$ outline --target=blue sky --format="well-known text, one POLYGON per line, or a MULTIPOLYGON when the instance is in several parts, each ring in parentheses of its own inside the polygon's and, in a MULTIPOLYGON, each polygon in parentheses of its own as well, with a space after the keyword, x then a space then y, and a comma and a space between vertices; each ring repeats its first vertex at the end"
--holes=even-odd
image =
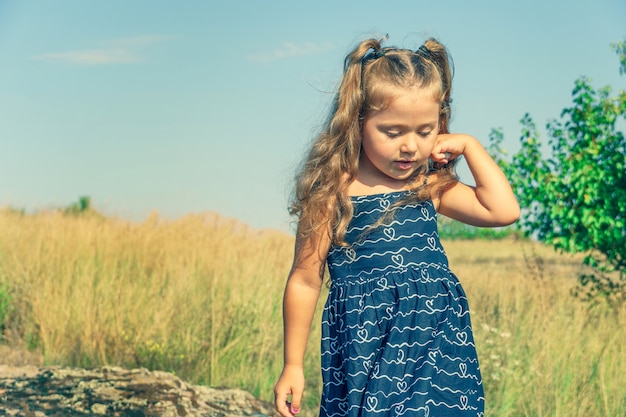
POLYGON ((618 74, 618 59, 608 45, 626 38, 626 4, 623 0, 523 1, 314 1, 109 1, 61 0, 56 2, 0 0, 0 206, 14 206, 31 212, 69 205, 83 195, 90 196, 96 208, 107 215, 140 222, 152 211, 167 219, 211 211, 240 219, 253 227, 290 230, 287 208, 293 174, 307 146, 320 125, 339 78, 345 53, 363 38, 389 34, 388 46, 415 47, 432 35, 447 45, 455 63, 452 130, 474 134, 485 144, 491 127, 503 128, 508 149, 516 150, 521 116, 528 111, 540 127, 571 103, 570 95, 575 79, 582 75, 591 76, 594 85, 624 88, 626 80, 618 74))

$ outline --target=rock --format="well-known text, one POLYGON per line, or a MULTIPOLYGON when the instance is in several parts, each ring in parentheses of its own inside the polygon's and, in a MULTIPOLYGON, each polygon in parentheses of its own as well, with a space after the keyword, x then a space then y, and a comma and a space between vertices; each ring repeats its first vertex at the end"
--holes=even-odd
POLYGON ((0 365, 0 416, 34 417, 45 416, 81 417, 88 416, 171 417, 185 416, 220 417, 248 416, 255 417, 274 417, 278 415, 270 404, 257 399, 247 392, 237 389, 220 389, 188 384, 170 373, 140 369, 128 370, 116 367, 105 367, 94 369, 25 366, 19 367, 0 365))

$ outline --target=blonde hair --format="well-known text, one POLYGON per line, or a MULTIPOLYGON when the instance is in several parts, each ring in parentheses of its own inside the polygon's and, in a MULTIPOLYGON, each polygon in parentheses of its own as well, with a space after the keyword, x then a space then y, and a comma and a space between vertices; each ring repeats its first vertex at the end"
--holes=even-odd
MULTIPOLYGON (((389 86, 404 88, 432 88, 442 104, 439 125, 440 133, 448 133, 452 68, 446 48, 436 40, 430 38, 416 51, 381 46, 383 40, 371 39, 364 40, 345 57, 344 70, 340 85, 332 103, 330 113, 321 133, 313 142, 296 181, 295 191, 289 213, 298 216, 298 237, 305 238, 322 233, 328 235, 334 245, 344 244, 346 230, 353 214, 351 199, 347 192, 348 186, 356 179, 361 147, 361 123, 369 111, 383 108, 390 102, 389 86)), ((427 164, 415 173, 414 179, 423 178, 435 169, 438 173, 436 182, 414 181, 411 187, 417 192, 407 194, 407 198, 414 200, 425 200, 457 181, 453 162, 442 166, 427 164)))

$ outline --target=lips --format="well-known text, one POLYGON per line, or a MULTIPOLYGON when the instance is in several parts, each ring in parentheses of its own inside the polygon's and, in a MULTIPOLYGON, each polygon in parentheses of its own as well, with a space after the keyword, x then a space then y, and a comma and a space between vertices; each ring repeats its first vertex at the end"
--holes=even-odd
POLYGON ((405 160, 399 160, 401 161, 396 161, 396 164, 398 168, 402 170, 406 170, 411 169, 414 165, 415 161, 405 160))

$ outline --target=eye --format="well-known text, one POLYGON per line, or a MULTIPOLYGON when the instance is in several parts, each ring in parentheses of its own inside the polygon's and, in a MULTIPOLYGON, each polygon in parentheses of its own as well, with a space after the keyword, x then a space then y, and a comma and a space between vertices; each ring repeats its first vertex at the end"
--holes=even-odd
POLYGON ((431 131, 426 131, 418 132, 418 135, 425 138, 429 136, 432 132, 432 129, 431 131))
POLYGON ((399 137, 402 133, 403 132, 392 130, 394 131, 385 131, 385 133, 388 137, 393 138, 399 137))

